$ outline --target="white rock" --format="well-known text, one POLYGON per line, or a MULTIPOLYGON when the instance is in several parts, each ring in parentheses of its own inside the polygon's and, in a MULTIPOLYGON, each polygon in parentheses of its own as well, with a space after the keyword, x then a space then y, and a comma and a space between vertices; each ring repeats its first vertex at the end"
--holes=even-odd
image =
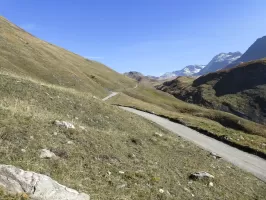
POLYGON ((0 184, 7 192, 11 194, 22 193, 27 193, 32 200, 90 200, 90 196, 88 195, 66 187, 53 180, 49 177, 44 175, 22 170, 13 166, 7 165, 0 165, 0 184))
POLYGON ((25 149, 21 149, 21 152, 25 153, 27 151, 25 149))
POLYGON ((213 158, 218 159, 220 159, 222 157, 213 152, 210 153, 210 154, 213 158))
POLYGON ((56 132, 54 132, 53 135, 57 136, 59 134, 56 132))
POLYGON ((87 129, 83 126, 79 126, 80 129, 85 130, 87 129))
POLYGON ((199 179, 197 180, 202 179, 207 179, 214 178, 214 176, 206 172, 197 172, 192 174, 191 173, 190 178, 195 180, 199 179))
POLYGON ((67 144, 71 144, 70 145, 75 143, 72 141, 68 141, 67 144))
POLYGON ((119 171, 119 174, 125 174, 125 172, 123 171, 119 171))
POLYGON ((35 138, 32 136, 30 136, 30 139, 33 140, 35 138))
POLYGON ((54 153, 49 150, 45 149, 42 149, 40 152, 40 156, 38 157, 43 158, 56 158, 57 157, 54 153))
POLYGON ((53 123, 55 123, 55 125, 67 128, 68 129, 75 129, 75 127, 72 123, 64 121, 59 121, 57 120, 53 123))
POLYGON ((163 189, 159 189, 159 193, 163 194, 164 192, 164 190, 163 189))
POLYGON ((209 187, 213 187, 214 186, 213 182, 209 182, 209 187))

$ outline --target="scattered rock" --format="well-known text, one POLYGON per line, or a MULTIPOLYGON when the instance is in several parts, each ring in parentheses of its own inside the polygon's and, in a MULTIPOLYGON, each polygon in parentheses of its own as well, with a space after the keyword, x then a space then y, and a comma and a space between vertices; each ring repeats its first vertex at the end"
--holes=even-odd
POLYGON ((66 187, 53 180, 49 177, 44 175, 22 170, 13 166, 7 165, 0 165, 0 184, 8 193, 13 194, 21 193, 26 194, 32 199, 39 200, 51 200, 49 199, 58 200, 90 200, 90 196, 88 195, 66 187))
POLYGON ((192 174, 188 177, 191 179, 196 180, 209 179, 214 178, 214 176, 206 172, 197 172, 192 174))
POLYGON ((154 136, 160 137, 163 137, 163 134, 161 133, 156 132, 155 131, 154 136))
POLYGON ((93 96, 94 99, 99 99, 95 96, 93 96))
POLYGON ((240 138, 241 140, 245 140, 245 139, 241 134, 240 138))
POLYGON ((21 152, 25 153, 27 151, 25 149, 21 149, 21 152))
POLYGON ((110 177, 111 173, 109 170, 107 173, 110 177))
POLYGON ((221 135, 223 136, 219 136, 222 138, 229 141, 233 139, 232 138, 226 135, 221 135))
POLYGON ((136 158, 136 155, 132 153, 130 153, 129 152, 128 157, 133 159, 136 158))
POLYGON ((35 138, 32 136, 30 136, 30 139, 33 140, 35 138))
POLYGON ((67 128, 68 129, 75 129, 75 126, 69 122, 64 121, 60 121, 56 120, 54 122, 55 125, 67 128))
POLYGON ((213 187, 214 186, 213 182, 209 182, 209 187, 213 187))
POLYGON ((119 171, 119 174, 125 174, 125 172, 123 171, 119 171))
POLYGON ((62 158, 67 159, 69 156, 66 150, 57 148, 54 148, 50 150, 58 157, 62 158))
POLYGON ((57 136, 59 134, 56 132, 54 132, 53 135, 57 136))
POLYGON ((126 184, 121 184, 123 185, 119 185, 115 188, 120 189, 124 188, 128 185, 126 184))
POLYGON ((79 126, 80 129, 85 130, 87 129, 83 126, 79 126))
POLYGON ((266 143, 262 143, 262 146, 266 146, 266 143))
POLYGON ((73 141, 69 141, 68 140, 67 144, 71 145, 75 143, 73 141))
POLYGON ((163 194, 165 191, 163 189, 159 189, 159 193, 163 194))
POLYGON ((45 149, 42 149, 40 152, 40 156, 39 157, 43 159, 44 158, 56 158, 57 157, 54 153, 49 150, 45 149))
POLYGON ((213 152, 211 152, 210 155, 215 159, 220 159, 221 157, 215 153, 213 152))

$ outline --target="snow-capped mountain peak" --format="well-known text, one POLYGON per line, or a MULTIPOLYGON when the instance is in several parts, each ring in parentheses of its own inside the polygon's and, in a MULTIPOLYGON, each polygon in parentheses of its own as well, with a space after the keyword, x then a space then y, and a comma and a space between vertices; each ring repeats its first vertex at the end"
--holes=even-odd
POLYGON ((221 53, 217 55, 214 57, 213 58, 204 69, 203 69, 196 75, 202 75, 206 74, 210 72, 214 72, 218 70, 223 68, 229 64, 235 61, 241 57, 242 53, 238 52, 230 52, 228 53, 221 53))
POLYGON ((192 76, 197 73, 205 67, 205 65, 189 65, 184 68, 183 69, 171 72, 168 72, 159 77, 161 79, 167 79, 174 78, 178 76, 192 76))

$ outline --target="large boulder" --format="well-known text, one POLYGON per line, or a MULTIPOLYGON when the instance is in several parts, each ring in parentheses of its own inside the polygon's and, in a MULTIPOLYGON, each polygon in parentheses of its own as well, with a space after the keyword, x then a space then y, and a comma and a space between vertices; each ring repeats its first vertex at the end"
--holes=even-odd
POLYGON ((66 187, 53 180, 49 177, 44 175, 28 171, 25 171, 10 165, 0 165, 0 187, 4 188, 8 192, 12 194, 22 193, 26 193, 32 200, 52 200, 50 199, 57 200, 89 200, 90 196, 88 195, 66 187))

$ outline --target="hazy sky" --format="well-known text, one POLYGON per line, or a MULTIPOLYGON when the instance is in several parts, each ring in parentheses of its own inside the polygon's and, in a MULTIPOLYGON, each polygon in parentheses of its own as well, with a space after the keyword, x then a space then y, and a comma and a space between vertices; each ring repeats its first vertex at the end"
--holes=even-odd
POLYGON ((189 64, 207 64, 213 56, 221 52, 238 51, 244 52, 257 38, 266 35, 266 0, 74 0, 0 0, 0 14, 36 36, 49 42, 60 46, 81 55, 101 62, 120 72, 124 72, 132 70, 152 75, 159 75, 165 72, 177 70, 189 64))

